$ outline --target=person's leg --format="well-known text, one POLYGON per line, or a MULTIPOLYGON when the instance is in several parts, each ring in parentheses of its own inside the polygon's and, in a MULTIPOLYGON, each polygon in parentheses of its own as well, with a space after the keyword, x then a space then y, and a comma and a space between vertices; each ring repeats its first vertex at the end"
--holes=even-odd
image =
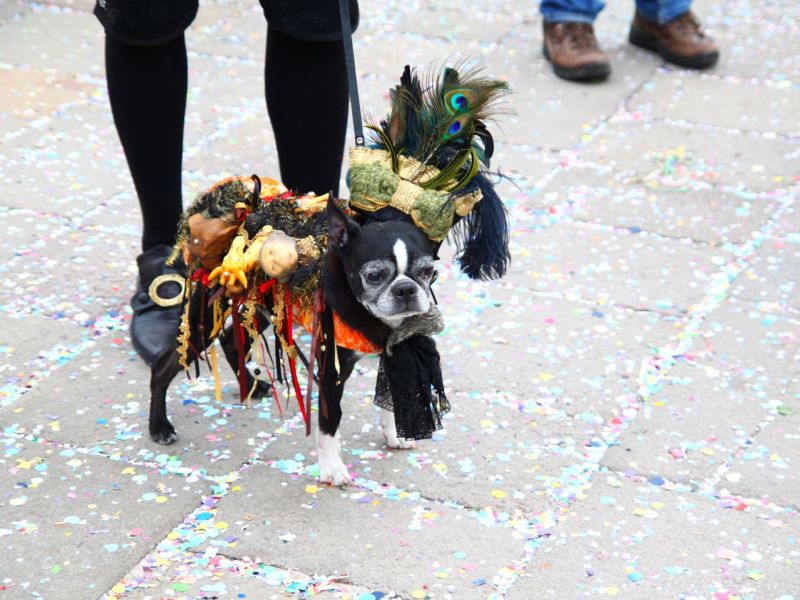
POLYGON ((606 77, 610 72, 610 65, 607 55, 598 47, 593 28, 593 22, 604 6, 603 0, 541 0, 540 11, 543 17, 543 54, 552 64, 555 74, 564 79, 579 81, 606 77))
POLYGON ((690 10, 691 0, 636 0, 636 13, 630 30, 629 39, 631 43, 642 48, 656 52, 666 60, 683 67, 700 69, 710 67, 718 61, 719 50, 712 38, 704 34, 699 22, 690 10))
POLYGON ((560 22, 578 22, 592 24, 605 5, 604 0, 542 0, 540 4, 540 11, 545 22, 551 23, 560 22))
POLYGON ((131 300, 133 315, 130 325, 132 346, 147 364, 152 364, 164 353, 171 349, 178 331, 181 308, 180 304, 166 305, 161 301, 180 298, 184 274, 181 265, 170 266, 165 263, 172 250, 182 209, 181 174, 183 138, 187 85, 187 59, 183 33, 169 41, 151 46, 128 45, 107 34, 105 47, 107 84, 113 117, 136 190, 143 218, 142 254, 137 257, 138 275, 137 288, 131 300), (164 276, 171 278, 166 280, 151 294, 150 287, 154 280, 164 276))
POLYGON ((348 114, 348 88, 342 41, 316 42, 298 40, 268 26, 265 69, 266 102, 276 140, 282 181, 291 189, 301 193, 314 192, 319 195, 332 191, 338 196, 348 114))
POLYGON ((142 211, 143 223, 142 250, 146 251, 160 244, 171 246, 175 241, 175 236, 182 209, 181 179, 184 121, 187 87, 187 59, 184 38, 183 33, 172 40, 156 46, 130 46, 106 35, 105 51, 108 92, 115 125, 126 157, 142 211))
POLYGON ((691 0, 636 0, 636 6, 640 14, 648 21, 662 25, 672 20, 685 13, 689 10, 691 4, 691 0))

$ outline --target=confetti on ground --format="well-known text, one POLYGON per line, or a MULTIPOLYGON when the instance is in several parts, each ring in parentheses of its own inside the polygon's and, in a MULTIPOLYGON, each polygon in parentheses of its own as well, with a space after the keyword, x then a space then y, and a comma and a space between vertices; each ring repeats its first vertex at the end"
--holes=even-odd
MULTIPOLYGON (((597 31, 615 66, 612 79, 585 87, 558 81, 541 55, 541 19, 534 1, 507 7, 471 0, 457 10, 414 3, 364 4, 355 43, 363 105, 373 114, 383 114, 387 90, 406 62, 421 65, 472 49, 515 90, 491 163, 505 176, 497 185, 511 215, 511 270, 503 281, 478 284, 458 275, 445 245, 435 289, 447 326, 438 339, 452 410, 432 438, 407 451, 386 448, 372 401, 377 362, 365 358, 347 383, 342 452, 355 484, 343 490, 318 483, 318 457, 287 390, 248 409, 238 404, 234 377, 227 372, 220 404, 208 373, 172 385, 168 407, 180 437, 174 447, 155 446, 146 436, 149 372, 132 351, 127 331, 140 233, 138 207, 110 114, 103 72, 103 30, 88 11, 68 3, 16 3, 0 10, 2 122, 0 289, 0 546, 7 558, 0 573, 0 593, 44 598, 336 598, 349 600, 633 596, 797 599, 800 402, 795 365, 800 361, 799 225, 800 149, 796 117, 800 63, 791 44, 800 16, 796 3, 711 2, 700 16, 722 46, 722 62, 707 73, 683 72, 626 43, 630 7, 609 5, 597 31)), ((203 6, 188 36, 190 73, 183 176, 185 200, 223 176, 243 172, 275 176, 279 171, 263 97, 264 26, 258 5, 203 6)))

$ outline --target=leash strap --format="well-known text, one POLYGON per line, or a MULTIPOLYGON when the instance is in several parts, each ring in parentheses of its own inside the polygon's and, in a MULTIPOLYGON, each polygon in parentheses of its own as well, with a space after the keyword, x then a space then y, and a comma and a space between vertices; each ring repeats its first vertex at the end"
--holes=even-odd
POLYGON ((349 6, 349 0, 338 0, 342 32, 342 38, 344 50, 350 101, 352 112, 352 117, 356 146, 364 146, 365 142, 358 89, 353 46, 352 41, 352 35, 349 6))

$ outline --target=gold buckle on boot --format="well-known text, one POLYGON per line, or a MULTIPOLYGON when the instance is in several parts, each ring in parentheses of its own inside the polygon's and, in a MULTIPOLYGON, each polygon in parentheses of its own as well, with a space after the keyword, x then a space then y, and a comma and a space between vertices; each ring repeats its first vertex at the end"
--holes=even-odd
POLYGON ((148 294, 152 301, 159 306, 164 307, 171 307, 179 304, 182 302, 185 290, 185 281, 182 276, 175 274, 164 274, 154 278, 149 287, 148 294), (163 284, 169 282, 177 282, 181 287, 180 292, 172 298, 164 298, 159 295, 158 288, 163 284))

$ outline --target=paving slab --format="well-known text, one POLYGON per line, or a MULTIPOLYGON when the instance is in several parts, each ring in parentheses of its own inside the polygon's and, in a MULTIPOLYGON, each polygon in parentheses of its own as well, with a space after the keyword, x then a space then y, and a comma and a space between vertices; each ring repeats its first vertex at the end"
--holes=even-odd
POLYGON ((223 56, 190 53, 188 59, 189 67, 187 104, 186 108, 184 162, 188 165, 188 160, 200 152, 195 147, 198 142, 212 135, 222 136, 230 127, 251 119, 265 127, 268 122, 264 91, 263 57, 260 61, 246 61, 223 56))
MULTIPOLYGON (((65 7, 86 12, 91 12, 95 5, 95 0, 48 0, 48 5, 53 5, 61 7, 65 7)), ((35 0, 16 0, 18 4, 26 5, 39 4, 35 0)))
POLYGON ((357 64, 357 71, 359 78, 359 94, 366 94, 361 106, 367 111, 376 98, 369 90, 377 90, 378 98, 385 98, 386 104, 380 108, 380 115, 388 106, 388 88, 386 84, 376 85, 372 82, 377 79, 385 81, 393 87, 402 75, 405 65, 409 65, 419 70, 421 75, 428 65, 440 63, 445 60, 449 62, 459 58, 459 53, 466 49, 460 44, 452 43, 442 39, 434 39, 416 34, 400 31, 377 32, 364 31, 354 37, 354 48, 357 64), (375 47, 391 48, 392 52, 374 52, 375 47))
POLYGON ((90 13, 65 6, 37 4, 22 14, 21 18, 3 22, 3 43, 0 47, 0 62, 16 66, 22 66, 65 73, 79 73, 103 78, 104 45, 104 31, 98 20, 90 13))
POLYGON ((136 272, 135 259, 140 247, 139 241, 129 236, 120 236, 98 228, 80 230, 58 227, 40 238, 25 254, 17 256, 0 268, 7 285, 0 293, 0 302, 11 312, 70 319, 85 327, 91 327, 102 315, 119 314, 132 294, 136 272))
POLYGON ((800 291, 798 287, 800 280, 800 237, 797 230, 791 231, 787 229, 765 240, 742 275, 737 281, 731 292, 731 296, 739 300, 760 303, 778 303, 800 310, 800 291))
POLYGON ((728 371, 711 361, 703 361, 698 364, 680 363, 671 369, 660 391, 647 399, 638 417, 604 456, 602 464, 612 470, 636 473, 649 478, 661 478, 693 486, 714 485, 719 472, 727 466, 736 454, 752 443, 752 436, 769 416, 769 405, 755 396, 747 389, 744 376, 728 371))
POLYGON ((405 32, 449 40, 458 39, 471 46, 486 42, 495 42, 507 35, 512 28, 523 21, 524 15, 488 8, 472 12, 469 19, 464 19, 462 10, 453 6, 444 6, 427 3, 418 10, 403 13, 398 20, 398 29, 405 32))
MULTIPOLYGON (((190 563, 193 568, 191 572, 170 572, 161 575, 156 582, 149 582, 145 585, 126 592, 123 597, 127 600, 161 600, 165 598, 183 600, 228 597, 240 599, 254 599, 273 600, 293 598, 297 597, 295 590, 304 592, 310 589, 314 597, 323 600, 330 600, 334 598, 342 598, 342 594, 352 594, 355 598, 371 592, 366 589, 344 583, 330 584, 330 591, 313 584, 306 587, 289 584, 292 591, 283 591, 283 579, 279 580, 275 577, 270 578, 248 577, 217 570, 212 573, 197 575, 197 564, 190 563)), ((271 571, 266 567, 268 574, 278 573, 282 574, 280 570, 271 571)), ((224 561, 223 564, 236 564, 237 561, 224 561)))
POLYGON ((117 193, 73 220, 82 228, 94 231, 104 231, 120 237, 129 236, 135 238, 136 244, 140 243, 142 235, 142 214, 132 185, 130 191, 117 193))
POLYGON ((584 161, 611 168, 648 183, 652 187, 681 188, 720 186, 756 191, 786 189, 793 182, 800 163, 800 144, 795 140, 768 134, 725 131, 704 126, 671 124, 648 121, 634 114, 621 114, 610 120, 608 126, 598 133, 580 154, 584 161))
MULTIPOLYGON (((347 490, 318 485, 314 438, 307 438, 293 407, 278 415, 273 400, 242 410, 229 369, 222 365, 224 403, 215 403, 211 377, 174 382, 168 405, 181 437, 171 449, 152 445, 145 434, 149 372, 131 350, 126 323, 141 229, 137 202, 110 115, 103 70, 103 29, 91 14, 94 0, 0 1, 0 218, 6 226, 0 256, 3 377, 0 418, 15 475, 0 485, 0 537, 13 561, 0 567, 0 588, 15 596, 95 598, 323 597, 374 600, 391 594, 420 599, 582 597, 791 598, 797 589, 798 396, 796 201, 800 148, 795 118, 799 6, 789 2, 697 0, 692 7, 722 46, 722 62, 705 73, 685 73, 627 42, 633 4, 611 2, 596 22, 597 39, 611 57, 613 73, 602 85, 561 82, 541 54, 541 16, 531 0, 440 6, 421 0, 364 3, 355 43, 362 106, 381 117, 402 67, 475 56, 515 91, 495 132, 498 187, 510 213, 512 266, 504 282, 475 284, 458 276, 445 247, 437 293, 448 328, 438 339, 452 409, 434 438, 409 451, 387 451, 372 402, 376 362, 365 358, 347 385, 342 431, 344 457, 357 481, 347 490), (40 494, 50 485, 76 493, 79 510, 40 494), (674 365, 663 357, 692 341, 674 365)), ((230 173, 278 175, 263 88, 265 22, 254 0, 207 0, 186 35, 190 68, 183 179, 184 201, 230 173)))
POLYGON ((721 472, 718 488, 726 492, 747 497, 765 498, 784 505, 795 505, 800 484, 792 467, 792 462, 797 453, 797 422, 794 415, 798 412, 798 384, 800 380, 798 332, 800 317, 794 311, 781 311, 775 303, 748 304, 732 300, 711 316, 701 333, 716 365, 734 375, 738 390, 750 404, 758 403, 765 412, 763 420, 746 438, 742 449, 728 459, 728 469, 721 472))
POLYGON ((509 397, 508 404, 524 414, 541 414, 546 410, 571 415, 596 423, 608 422, 620 408, 617 401, 620 396, 638 393, 640 366, 654 351, 682 333, 682 325, 679 320, 657 312, 635 311, 599 305, 588 305, 557 298, 545 297, 526 287, 489 283, 479 287, 462 279, 454 296, 440 295, 447 327, 437 340, 450 386, 461 391, 480 390, 485 395, 490 393, 509 397), (458 313, 457 306, 468 302, 474 308, 463 316, 458 313))
MULTIPOLYGON (((192 155, 186 158, 184 165, 184 188, 196 193, 206 189, 220 179, 233 175, 249 175, 255 173, 261 176, 281 179, 273 133, 267 118, 248 117, 239 124, 235 125, 228 123, 225 129, 221 127, 211 135, 200 141, 193 147, 192 155)), ((186 193, 184 202, 188 204, 192 197, 186 193)))
MULTIPOLYGON (((342 405, 344 415, 340 430, 343 459, 358 486, 368 489, 379 488, 393 494, 414 493, 429 499, 471 508, 504 512, 520 518, 528 518, 549 508, 552 502, 547 493, 558 473, 582 458, 584 447, 596 434, 593 424, 558 412, 547 406, 536 409, 529 406, 525 414, 514 406, 515 398, 504 395, 468 393, 448 385, 448 396, 452 410, 442 419, 442 428, 429 440, 420 440, 412 450, 394 450, 386 447, 379 423, 380 412, 373 404, 377 361, 365 360, 348 382, 342 405)), ((307 438, 299 428, 290 434, 282 436, 259 455, 259 459, 289 474, 303 473, 314 478, 318 476, 317 456, 313 438, 307 438)))
POLYGON ((67 219, 55 215, 45 214, 31 209, 19 208, 13 208, 2 206, 0 210, 0 219, 4 224, 4 236, 8 243, 0 249, 0 259, 6 261, 16 256, 21 255, 29 251, 30 246, 34 245, 54 229, 59 229, 70 224, 67 219))
POLYGON ((783 400, 777 400, 782 403, 773 408, 767 420, 753 437, 752 443, 745 448, 731 461, 730 470, 725 473, 720 483, 720 487, 747 498, 767 498, 771 501, 785 506, 800 507, 800 476, 798 476, 798 465, 800 453, 800 394, 796 393, 783 400))
POLYGON ((28 9, 29 11, 29 6, 22 0, 10 0, 12 1, 7 1, 0 5, 0 23, 7 21, 13 21, 21 18, 28 9))
POLYGON ((543 188, 541 200, 553 210, 577 220, 625 228, 649 231, 660 235, 709 243, 714 246, 729 242, 740 244, 750 239, 751 234, 765 224, 774 210, 779 206, 780 195, 770 193, 759 194, 744 192, 693 189, 689 187, 667 188, 638 180, 618 171, 603 167, 597 168, 575 166, 562 170, 543 188))
POLYGON ((5 559, 0 567, 0 581, 10 597, 37 597, 58 599, 98 597, 114 583, 171 529, 174 522, 199 504, 204 486, 188 483, 182 478, 169 476, 147 468, 131 466, 81 454, 71 449, 3 437, 0 465, 4 473, 0 487, 0 541, 5 559))
POLYGON ((491 168, 502 174, 503 178, 499 180, 497 190, 504 202, 514 202, 514 196, 526 192, 524 199, 519 197, 518 203, 531 206, 530 202, 532 194, 530 188, 538 183, 560 165, 558 154, 548 150, 526 145, 515 145, 503 142, 495 142, 495 152, 491 160, 491 168))
POLYGON ((800 519, 796 513, 773 505, 743 505, 736 511, 732 505, 683 491, 675 492, 650 484, 601 473, 596 478, 587 498, 573 505, 553 535, 535 551, 528 569, 507 597, 513 600, 531 598, 586 598, 612 596, 628 598, 660 598, 791 597, 796 592, 797 554, 796 539, 800 530, 800 519))
POLYGON ((7 161, 0 177, 3 204, 19 208, 30 208, 78 219, 117 193, 134 189, 111 117, 108 102, 100 98, 68 106, 4 145, 7 161))
POLYGON ((194 52, 211 55, 234 57, 256 62, 263 65, 264 58, 267 26, 261 7, 258 3, 239 1, 235 2, 203 2, 193 23, 186 32, 187 47, 194 52))
POLYGON ((628 103, 629 109, 654 117, 715 125, 731 129, 792 134, 797 132, 797 124, 793 118, 799 98, 797 91, 792 89, 788 81, 783 85, 760 85, 755 81, 723 79, 684 72, 667 71, 659 73, 645 84, 640 92, 634 95, 628 103))
POLYGON ((752 3, 746 0, 734 0, 730 2, 720 3, 713 0, 697 0, 691 7, 701 17, 704 27, 714 38, 720 46, 722 58, 712 70, 714 74, 741 78, 768 79, 777 82, 796 79, 797 69, 796 53, 797 39, 792 33, 796 30, 796 23, 799 16, 798 6, 793 4, 785 5, 769 3, 752 3))
POLYGON ((224 403, 214 401, 214 381, 206 372, 203 378, 192 383, 179 376, 174 380, 167 402, 168 416, 178 432, 178 440, 173 446, 162 446, 151 441, 147 432, 148 420, 150 370, 138 357, 123 337, 109 336, 84 350, 80 356, 50 377, 47 386, 32 390, 2 415, 8 424, 19 435, 34 435, 45 440, 79 447, 120 460, 154 463, 179 474, 206 473, 213 476, 223 476, 238 469, 256 450, 259 445, 269 443, 282 427, 299 427, 288 419, 295 409, 289 408, 287 419, 278 414, 272 398, 249 409, 238 403, 238 387, 223 358, 220 368, 224 403))
MULTIPOLYGON (((615 65, 615 70, 607 81, 600 83, 580 84, 562 80, 554 76, 550 66, 541 55, 538 42, 530 42, 531 55, 521 57, 530 61, 531 66, 526 73, 517 80, 516 89, 523 91, 512 97, 511 102, 516 115, 503 120, 508 139, 515 143, 532 143, 538 146, 562 149, 575 147, 591 129, 609 118, 622 108, 624 100, 649 77, 658 64, 656 59, 634 50, 624 43, 606 47, 615 65)), ((529 24, 528 36, 540 36, 540 28, 529 24)))
POLYGON ((63 320, 57 321, 30 316, 18 318, 3 312, 0 316, 0 344, 2 359, 2 390, 0 390, 0 407, 12 404, 16 401, 33 386, 45 380, 52 370, 57 368, 81 350, 85 334, 81 329, 74 324, 63 320))
POLYGON ((731 257, 725 248, 714 248, 629 230, 613 230, 558 221, 551 226, 528 232, 520 232, 514 239, 530 253, 531 260, 512 262, 509 273, 535 290, 560 294, 602 304, 614 302, 630 308, 655 310, 679 315, 701 299, 713 273, 731 257), (658 269, 651 268, 653 264, 664 264, 658 269), (675 281, 681 281, 685 284, 676 288, 675 281), (666 265, 661 262, 666 257, 671 257, 666 265))
POLYGON ((0 139, 6 139, 21 134, 25 128, 67 104, 84 101, 92 87, 79 81, 74 75, 68 75, 42 70, 14 67, 5 64, 0 70, 0 104, 4 118, 0 127, 0 139))
MULTIPOLYGON (((800 334, 800 319, 795 311, 782 311, 779 306, 767 303, 756 305, 732 299, 709 316, 700 332, 703 342, 710 350, 714 359, 725 367, 742 373, 765 389, 771 389, 772 393, 791 394, 800 373, 800 334)), ((766 398, 767 394, 763 392, 759 397, 766 398)))
POLYGON ((289 477, 265 465, 256 465, 243 473, 237 484, 238 490, 219 501, 210 520, 227 522, 227 533, 233 540, 210 541, 226 556, 279 561, 304 572, 347 576, 360 586, 386 591, 393 590, 407 598, 423 588, 431 598, 483 596, 496 573, 519 557, 521 546, 506 528, 484 526, 470 513, 412 496, 397 500, 387 499, 362 490, 319 487, 314 479, 306 477, 289 477), (285 510, 296 506, 303 510, 285 510))

